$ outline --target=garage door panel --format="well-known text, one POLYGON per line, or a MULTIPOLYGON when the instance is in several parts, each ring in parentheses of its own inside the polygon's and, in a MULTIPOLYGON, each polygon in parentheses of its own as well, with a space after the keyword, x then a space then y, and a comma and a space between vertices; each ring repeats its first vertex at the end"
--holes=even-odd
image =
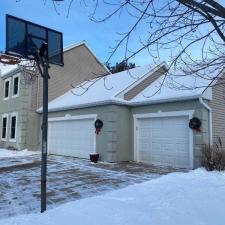
POLYGON ((85 119, 81 120, 77 120, 59 121, 49 122, 49 152, 53 154, 58 154, 62 155, 78 157, 83 158, 88 158, 90 153, 93 153, 95 149, 94 148, 95 139, 94 130, 94 125, 93 127, 94 119, 85 119))
POLYGON ((139 161, 144 162, 148 162, 152 164, 164 166, 170 166, 177 167, 188 168, 190 164, 189 145, 189 135, 188 120, 189 120, 187 116, 180 116, 178 117, 172 117, 150 118, 138 119, 138 127, 139 127, 137 136, 138 140, 138 153, 139 161))

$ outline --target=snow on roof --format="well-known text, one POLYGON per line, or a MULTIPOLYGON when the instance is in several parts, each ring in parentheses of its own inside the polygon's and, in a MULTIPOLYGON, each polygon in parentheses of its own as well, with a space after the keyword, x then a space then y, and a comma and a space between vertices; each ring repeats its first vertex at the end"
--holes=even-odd
POLYGON ((49 110, 61 109, 66 108, 72 108, 78 105, 82 105, 102 103, 103 102, 113 100, 120 102, 124 102, 125 101, 119 98, 115 98, 116 95, 134 83, 140 80, 140 78, 149 73, 153 68, 151 65, 145 65, 147 66, 137 67, 128 71, 125 71, 114 74, 111 74, 104 77, 98 78, 85 82, 79 86, 75 88, 49 103, 49 110))
POLYGON ((2 77, 9 73, 10 72, 18 68, 18 65, 11 65, 0 63, 0 76, 2 77))
POLYGON ((199 97, 202 95, 205 90, 209 86, 212 81, 211 79, 205 79, 198 76, 192 75, 185 75, 183 72, 179 71, 172 71, 168 76, 164 75, 162 76, 150 85, 144 90, 132 99, 132 103, 138 102, 149 101, 154 102, 154 101, 183 98, 186 97, 195 97, 193 96, 199 97))
MULTIPOLYGON (((151 75, 158 68, 166 65, 164 62, 155 67, 148 65, 139 67, 118 73, 107 75, 107 76, 87 81, 54 100, 49 103, 49 111, 54 111, 78 108, 109 103, 113 103, 129 105, 144 104, 148 103, 149 104, 161 101, 171 101, 197 98, 201 97, 212 80, 208 79, 208 80, 192 75, 185 75, 180 72, 173 72, 172 75, 163 75, 151 84, 139 94, 129 101, 124 100, 120 93, 125 90, 136 85, 146 77, 151 75)), ((211 97, 211 89, 203 96, 209 100, 211 97)))

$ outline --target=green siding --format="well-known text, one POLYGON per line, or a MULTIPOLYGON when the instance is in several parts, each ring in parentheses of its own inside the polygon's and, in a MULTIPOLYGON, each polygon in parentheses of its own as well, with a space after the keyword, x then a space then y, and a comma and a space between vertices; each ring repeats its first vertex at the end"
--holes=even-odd
MULTIPOLYGON (((201 150, 204 144, 209 144, 209 128, 208 111, 200 104, 198 100, 192 101, 186 101, 169 103, 157 104, 149 106, 145 106, 135 107, 130 110, 132 110, 132 114, 151 113, 155 113, 160 111, 164 112, 177 111, 194 110, 194 116, 198 117, 202 122, 202 132, 197 132, 193 131, 193 145, 194 167, 196 168, 200 166, 201 154, 201 150)), ((131 129, 130 133, 133 137, 134 134, 133 129, 133 118, 131 118, 132 129, 131 129)), ((131 138, 132 153, 133 151, 134 153, 134 145, 133 138, 131 138)))
POLYGON ((98 136, 96 134, 96 150, 100 155, 100 159, 104 161, 112 162, 119 161, 126 161, 129 154, 125 152, 129 151, 129 116, 128 118, 129 111, 128 109, 120 106, 112 105, 106 106, 101 106, 82 109, 70 110, 66 111, 56 112, 49 113, 49 118, 62 117, 69 114, 69 115, 74 116, 78 115, 97 114, 97 118, 101 119, 104 124, 102 129, 98 136))
POLYGON ((202 132, 198 133, 194 132, 193 135, 194 167, 200 166, 200 162, 201 150, 203 145, 209 143, 208 111, 197 101, 185 101, 181 102, 167 103, 151 105, 144 106, 132 107, 113 105, 98 106, 94 107, 79 109, 70 110, 58 112, 53 112, 49 113, 49 118, 59 117, 63 117, 68 114, 72 116, 78 115, 93 114, 97 114, 97 117, 103 121, 104 125, 102 130, 96 138, 96 145, 97 151, 100 155, 101 160, 110 162, 129 161, 134 160, 134 124, 133 115, 136 114, 151 113, 155 113, 160 111, 164 112, 177 111, 194 110, 194 116, 199 117, 202 121, 202 132))
MULTIPOLYGON (((2 141, 0 138, 0 146, 6 148, 11 146, 19 150, 27 148, 32 149, 37 149, 39 144, 36 139, 39 135, 39 119, 37 119, 41 116, 35 113, 32 113, 31 108, 31 100, 30 95, 31 97, 32 86, 29 84, 25 84, 22 73, 18 72, 16 73, 20 75, 19 96, 15 98, 12 98, 12 89, 13 79, 11 74, 10 98, 7 100, 3 100, 4 83, 4 79, 0 79, 0 117, 3 114, 9 114, 14 112, 18 113, 17 125, 17 129, 16 142, 9 142, 9 128, 10 126, 8 121, 8 136, 7 141, 2 141), (38 136, 35 136, 35 133, 38 133, 38 136), (32 142, 32 145, 26 145, 32 142), (34 117, 36 119, 30 119, 34 117)), ((1 135, 1 129, 0 132, 1 135)), ((9 120, 10 122, 10 117, 9 120)))

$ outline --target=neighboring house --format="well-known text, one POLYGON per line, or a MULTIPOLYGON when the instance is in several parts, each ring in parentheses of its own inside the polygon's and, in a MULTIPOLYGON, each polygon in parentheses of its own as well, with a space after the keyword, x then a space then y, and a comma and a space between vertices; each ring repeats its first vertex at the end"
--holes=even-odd
MULTIPOLYGON (((41 76, 37 76, 33 77, 29 75, 29 71, 25 71, 18 66, 19 65, 12 66, 0 64, 1 75, 0 78, 0 114, 1 118, 0 141, 0 147, 12 147, 16 149, 24 149, 26 148, 35 150, 40 148, 40 114, 36 113, 36 111, 42 104, 42 80, 41 76)), ((108 69, 102 64, 88 47, 86 43, 82 41, 82 43, 70 46, 64 49, 64 57, 65 67, 52 66, 49 71, 51 79, 49 81, 49 101, 53 100, 71 89, 71 85, 78 85, 86 80, 95 78, 97 76, 102 76, 109 73, 108 69)))
POLYGON ((88 158, 90 153, 99 153, 101 160, 110 162, 129 161, 134 161, 154 164, 154 165, 178 167, 181 168, 194 168, 200 166, 201 152, 203 145, 212 143, 212 137, 219 135, 224 141, 224 114, 225 104, 221 89, 218 85, 209 88, 210 81, 192 76, 178 77, 173 79, 172 76, 167 77, 163 87, 159 90, 160 85, 165 77, 164 75, 167 70, 167 64, 163 63, 153 68, 149 66, 137 67, 131 70, 109 75, 103 78, 93 80, 82 84, 50 102, 49 107, 49 132, 48 147, 50 153, 55 154, 85 158, 88 158), (194 117, 198 118, 202 121, 201 131, 196 131, 189 128, 189 121, 194 117), (98 135, 95 132, 94 123, 97 118, 103 121, 103 127, 98 135), (177 83, 192 87, 198 84, 202 88, 188 89, 184 90, 175 87, 177 83))

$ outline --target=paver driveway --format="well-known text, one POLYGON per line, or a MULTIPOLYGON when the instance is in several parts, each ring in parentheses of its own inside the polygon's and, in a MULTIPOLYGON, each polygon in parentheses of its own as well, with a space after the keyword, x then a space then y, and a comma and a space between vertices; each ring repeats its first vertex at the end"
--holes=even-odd
MULTIPOLYGON (((103 163, 93 164, 86 160, 78 159, 70 157, 56 156, 51 155, 48 159, 48 208, 54 207, 60 204, 78 199, 98 195, 117 188, 122 188, 132 184, 141 182, 152 179, 169 172, 167 169, 157 169, 153 167, 136 163, 119 163, 115 164, 103 163)), ((40 208, 40 155, 35 155, 26 157, 14 158, 0 159, 0 218, 21 214, 33 212, 38 212, 40 208)))

